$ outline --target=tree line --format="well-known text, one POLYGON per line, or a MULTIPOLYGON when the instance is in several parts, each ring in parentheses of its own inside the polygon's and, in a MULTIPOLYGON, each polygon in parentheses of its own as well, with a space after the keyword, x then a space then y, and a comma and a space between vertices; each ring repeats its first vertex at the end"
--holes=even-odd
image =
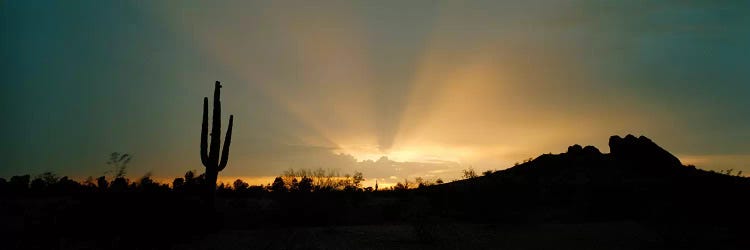
MULTIPOLYGON (((127 164, 122 164, 117 161, 109 161, 113 167, 113 171, 107 171, 112 176, 89 177, 82 181, 77 181, 65 176, 60 176, 51 172, 46 172, 35 176, 27 175, 18 175, 10 177, 10 179, 0 178, 0 193, 63 193, 86 192, 173 192, 193 194, 200 194, 208 184, 205 174, 199 174, 194 171, 188 171, 181 177, 174 178, 170 183, 165 183, 154 180, 149 172, 136 180, 125 177, 127 164)), ((440 178, 434 181, 418 177, 411 180, 405 179, 391 187, 378 187, 377 181, 374 186, 364 186, 365 179, 363 173, 355 171, 354 174, 341 174, 336 170, 326 170, 321 168, 313 170, 303 169, 296 170, 292 169, 285 171, 268 184, 252 185, 241 179, 237 179, 230 183, 219 183, 214 190, 218 193, 247 193, 282 192, 364 192, 404 190, 444 183, 440 178)), ((112 153, 112 158, 121 159, 123 154, 112 153)))

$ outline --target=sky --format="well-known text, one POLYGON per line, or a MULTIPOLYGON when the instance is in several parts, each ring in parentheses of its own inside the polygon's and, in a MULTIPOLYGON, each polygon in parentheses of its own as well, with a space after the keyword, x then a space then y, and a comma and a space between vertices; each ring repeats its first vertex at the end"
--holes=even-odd
POLYGON ((171 179, 191 170, 203 171, 199 155, 202 98, 212 96, 214 81, 222 81, 223 132, 231 113, 235 120, 229 165, 220 175, 228 181, 239 177, 263 184, 288 169, 336 169, 342 173, 362 172, 367 179, 388 183, 415 177, 449 180, 459 178, 462 169, 502 169, 544 153, 561 153, 571 144, 593 145, 607 153, 609 135, 645 135, 686 162, 711 170, 732 169, 750 171, 750 1, 533 1, 11 1, 0 1, 0 136, 0 177, 48 172, 80 178, 103 175, 110 152, 126 152, 134 155, 127 172, 132 179, 151 172, 157 178, 171 179))

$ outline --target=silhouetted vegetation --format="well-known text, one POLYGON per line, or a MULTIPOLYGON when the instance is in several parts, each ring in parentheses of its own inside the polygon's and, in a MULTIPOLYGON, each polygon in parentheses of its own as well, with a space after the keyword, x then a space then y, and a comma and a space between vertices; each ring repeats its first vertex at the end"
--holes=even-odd
POLYGON ((107 172, 111 172, 113 175, 113 179, 124 178, 127 172, 126 170, 127 166, 131 160, 131 155, 126 153, 123 154, 118 152, 114 152, 110 154, 110 157, 107 163, 112 169, 107 172))
POLYGON ((133 248, 145 244, 167 247, 191 241, 190 235, 201 235, 221 229, 247 230, 309 226, 372 225, 407 225, 419 244, 459 247, 450 239, 459 225, 494 225, 487 229, 465 226, 486 233, 517 225, 628 225, 635 224, 659 235, 652 243, 658 248, 708 248, 712 246, 740 247, 749 218, 717 215, 741 215, 750 209, 745 197, 750 193, 750 180, 734 170, 707 171, 691 166, 683 166, 679 160, 643 136, 610 139, 611 154, 604 154, 594 147, 570 146, 565 154, 545 154, 504 170, 483 172, 479 177, 472 168, 461 171, 464 179, 447 183, 440 179, 411 178, 386 189, 362 186, 366 178, 359 172, 350 175, 331 170, 290 169, 274 179, 269 185, 251 185, 239 178, 231 183, 211 183, 204 175, 189 171, 169 184, 156 182, 148 172, 133 182, 122 174, 131 156, 119 153, 109 168, 117 170, 110 176, 90 177, 81 182, 50 172, 33 175, 12 176, 9 180, 0 178, 1 216, 7 222, 2 229, 12 235, 40 235, 57 240, 31 242, 27 236, 17 237, 18 244, 29 244, 38 248, 57 248, 61 238, 73 242, 85 242, 89 239, 104 240, 97 248, 133 248), (206 186, 212 186, 215 194, 215 208, 203 207, 206 186), (208 209, 217 213, 213 216, 204 216, 208 209), (159 234, 167 230, 176 238, 159 234), (93 225, 87 229, 75 225, 93 225))
POLYGON ((474 170, 474 169, 470 167, 470 168, 463 170, 463 175, 461 176, 465 179, 469 179, 478 177, 478 176, 474 170))

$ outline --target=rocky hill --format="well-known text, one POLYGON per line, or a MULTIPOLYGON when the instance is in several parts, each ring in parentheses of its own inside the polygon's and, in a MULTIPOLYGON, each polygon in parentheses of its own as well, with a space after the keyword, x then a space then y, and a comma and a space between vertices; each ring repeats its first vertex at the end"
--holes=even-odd
MULTIPOLYGON (((715 222, 721 214, 733 214, 738 216, 750 210, 750 179, 707 171, 683 165, 679 159, 646 137, 629 135, 623 137, 613 136, 609 139, 610 153, 602 153, 596 147, 575 145, 569 147, 565 153, 542 155, 530 161, 484 176, 454 182, 428 188, 428 193, 433 193, 438 203, 459 216, 475 217, 479 219, 514 220, 526 221, 533 220, 572 221, 594 220, 703 221, 715 222)), ((721 222, 733 224, 747 219, 730 219, 721 222)))

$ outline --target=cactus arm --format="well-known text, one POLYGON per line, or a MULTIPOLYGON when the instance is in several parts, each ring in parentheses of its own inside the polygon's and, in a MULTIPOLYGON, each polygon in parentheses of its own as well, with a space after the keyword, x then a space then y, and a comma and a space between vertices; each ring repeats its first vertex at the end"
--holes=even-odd
POLYGON ((227 132, 226 132, 221 159, 221 160, 218 167, 218 171, 222 171, 226 166, 227 165, 228 157, 231 141, 233 122, 233 115, 230 115, 229 123, 227 132))
POLYGON ((210 163, 214 165, 218 163, 219 158, 221 126, 221 113, 220 90, 221 86, 219 81, 216 81, 215 86, 213 109, 213 114, 211 133, 211 139, 210 146, 209 159, 210 163))
POLYGON ((203 165, 207 167, 209 166, 208 161, 208 143, 207 139, 208 133, 208 99, 206 96, 203 103, 203 112, 202 125, 201 134, 200 153, 201 161, 203 165))

